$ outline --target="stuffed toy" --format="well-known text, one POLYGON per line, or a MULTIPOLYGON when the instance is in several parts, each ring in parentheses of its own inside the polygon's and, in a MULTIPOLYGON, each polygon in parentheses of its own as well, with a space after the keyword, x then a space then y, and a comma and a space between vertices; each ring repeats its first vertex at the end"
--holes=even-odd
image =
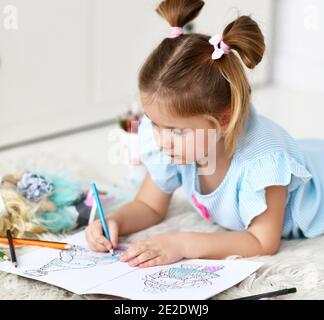
POLYGON ((60 233, 66 232, 88 224, 89 218, 93 205, 91 193, 88 189, 84 190, 79 182, 59 176, 46 173, 37 173, 23 170, 13 174, 9 174, 2 177, 0 181, 0 236, 4 236, 9 228, 15 237, 37 237, 37 235, 45 232, 60 233))

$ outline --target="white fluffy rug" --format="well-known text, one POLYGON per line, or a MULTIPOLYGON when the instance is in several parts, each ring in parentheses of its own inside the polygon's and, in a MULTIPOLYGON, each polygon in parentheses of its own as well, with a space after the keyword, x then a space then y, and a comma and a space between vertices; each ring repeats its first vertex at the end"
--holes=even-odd
MULTIPOLYGON (((276 299, 324 299, 324 236, 313 239, 283 241, 279 253, 274 256, 258 257, 251 258, 251 260, 262 261, 266 264, 255 273, 236 286, 212 298, 215 299, 231 299, 254 294, 291 287, 297 287, 297 293, 279 297, 276 299)), ((17 164, 25 163, 27 158, 37 168, 55 171, 68 171, 72 174, 88 180, 104 183, 110 182, 104 170, 100 170, 91 163, 70 155, 62 155, 58 157, 55 152, 42 149, 42 155, 35 160, 35 149, 31 148, 17 153, 0 153, 0 175, 16 168, 17 164), (17 158, 18 153, 21 157, 18 162, 17 158)), ((116 299, 116 297, 109 296, 93 295, 78 296, 59 288, 39 282, 0 272, 0 299, 116 299)), ((222 230, 218 225, 210 225, 197 214, 184 199, 183 193, 179 190, 175 194, 172 201, 167 219, 160 224, 127 237, 124 239, 129 240, 144 238, 148 235, 156 233, 172 231, 204 231, 208 232, 222 230)))

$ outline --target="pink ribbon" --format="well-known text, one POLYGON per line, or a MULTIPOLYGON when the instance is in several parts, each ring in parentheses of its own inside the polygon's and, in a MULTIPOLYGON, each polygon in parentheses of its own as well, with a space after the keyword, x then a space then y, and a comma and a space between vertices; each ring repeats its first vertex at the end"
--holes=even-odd
POLYGON ((202 215, 207 221, 211 223, 211 221, 208 210, 207 209, 207 208, 200 203, 199 203, 194 194, 192 194, 192 199, 195 205, 200 211, 202 215))
POLYGON ((89 188, 86 192, 86 199, 84 201, 84 205, 85 203, 88 207, 92 207, 93 205, 94 200, 93 202, 93 200, 92 193, 90 189, 89 188))
POLYGON ((170 33, 168 37, 169 38, 175 38, 182 34, 183 34, 183 28, 179 27, 171 27, 170 29, 170 33))
MULTIPOLYGON (((85 193, 86 193, 86 199, 84 200, 84 204, 89 207, 92 207, 95 201, 93 196, 92 193, 91 189, 87 189, 85 193)), ((102 205, 107 205, 108 202, 114 201, 114 197, 112 196, 110 197, 106 195, 101 197, 100 198, 102 205)), ((99 195, 100 197, 100 193, 99 191, 99 195)))
POLYGON ((218 34, 215 35, 209 39, 209 43, 213 45, 215 50, 214 51, 212 55, 212 59, 215 60, 220 59, 223 55, 224 54, 228 54, 231 50, 231 48, 222 41, 222 37, 218 34))

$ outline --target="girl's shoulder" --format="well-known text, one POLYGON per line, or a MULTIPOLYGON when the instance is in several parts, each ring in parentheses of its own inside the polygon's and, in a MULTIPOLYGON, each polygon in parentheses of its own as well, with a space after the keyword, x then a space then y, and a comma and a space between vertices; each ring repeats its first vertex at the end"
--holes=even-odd
POLYGON ((240 160, 240 162, 245 164, 254 162, 259 159, 263 159, 272 155, 281 153, 294 158, 298 161, 304 162, 303 155, 299 148, 297 141, 281 126, 270 119, 258 113, 253 105, 251 103, 249 115, 244 128, 238 138, 236 151, 235 152, 235 157, 240 160))
POLYGON ((308 181, 313 175, 308 171, 303 153, 299 147, 297 140, 292 137, 285 129, 271 120, 257 113, 252 105, 250 114, 244 130, 239 138, 236 151, 234 156, 242 174, 242 183, 255 192, 271 185, 288 185, 288 191, 293 191, 300 185, 308 181))

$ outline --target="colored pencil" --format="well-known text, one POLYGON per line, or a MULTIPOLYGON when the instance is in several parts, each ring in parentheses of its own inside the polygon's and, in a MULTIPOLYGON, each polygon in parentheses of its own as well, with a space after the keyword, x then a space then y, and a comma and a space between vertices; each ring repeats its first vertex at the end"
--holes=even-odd
POLYGON ((276 291, 269 292, 255 295, 245 297, 236 299, 233 300, 258 300, 264 298, 269 298, 292 293, 298 292, 296 288, 287 288, 289 289, 284 289, 276 291))
MULTIPOLYGON (((19 238, 13 238, 13 242, 15 245, 32 246, 36 246, 52 248, 57 249, 69 249, 73 246, 72 245, 67 243, 48 241, 40 240, 29 239, 19 238)), ((0 243, 8 244, 8 239, 4 237, 0 237, 0 243)))
POLYGON ((13 240, 13 238, 10 230, 7 230, 7 237, 9 245, 11 257, 11 260, 15 268, 16 267, 17 269, 18 263, 17 265, 17 260, 16 256, 15 251, 13 240))
MULTIPOLYGON (((105 236, 110 242, 111 240, 108 228, 104 214, 103 210, 98 193, 97 189, 95 184, 93 183, 91 186, 92 192, 95 199, 98 210, 99 216, 102 226, 105 236)), ((109 251, 112 254, 114 254, 114 251, 112 247, 109 251)))

